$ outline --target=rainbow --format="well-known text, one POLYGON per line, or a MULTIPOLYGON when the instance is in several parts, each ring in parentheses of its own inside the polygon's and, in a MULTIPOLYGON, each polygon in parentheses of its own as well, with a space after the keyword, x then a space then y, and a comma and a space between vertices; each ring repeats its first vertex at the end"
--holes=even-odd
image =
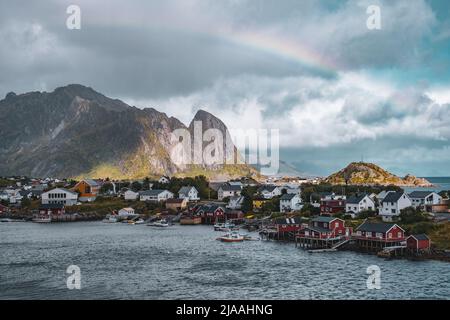
POLYGON ((259 50, 281 57, 291 60, 306 67, 315 69, 333 75, 340 69, 338 65, 335 61, 326 58, 312 49, 295 40, 273 36, 269 34, 253 32, 218 31, 220 32, 209 33, 210 36, 222 38, 238 45, 250 47, 259 50))

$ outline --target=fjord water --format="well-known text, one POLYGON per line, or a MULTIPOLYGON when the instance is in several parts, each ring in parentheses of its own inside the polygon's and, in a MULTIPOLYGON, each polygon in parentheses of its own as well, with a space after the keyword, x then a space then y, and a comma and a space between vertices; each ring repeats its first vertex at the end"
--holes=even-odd
POLYGON ((450 295, 450 264, 436 261, 415 262, 403 260, 386 261, 375 256, 349 252, 321 253, 311 254, 295 248, 294 244, 262 241, 252 241, 241 243, 222 243, 214 239, 220 234, 207 226, 176 226, 166 229, 157 229, 141 225, 107 224, 100 222, 79 222, 63 224, 0 223, 0 299, 7 299, 413 299, 448 299, 450 295), (368 290, 366 284, 367 277, 366 270, 369 265, 378 265, 381 269, 381 290, 368 290), (66 285, 67 277, 66 270, 69 265, 78 265, 81 270, 81 290, 69 290, 66 285))

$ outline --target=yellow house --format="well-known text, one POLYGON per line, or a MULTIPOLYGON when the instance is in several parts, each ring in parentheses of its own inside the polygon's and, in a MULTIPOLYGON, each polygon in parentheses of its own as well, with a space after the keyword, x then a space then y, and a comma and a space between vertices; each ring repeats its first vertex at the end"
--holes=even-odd
POLYGON ((256 198, 258 199, 253 199, 252 203, 253 205, 253 209, 256 210, 257 210, 261 209, 264 204, 265 203, 271 199, 260 198, 256 198))

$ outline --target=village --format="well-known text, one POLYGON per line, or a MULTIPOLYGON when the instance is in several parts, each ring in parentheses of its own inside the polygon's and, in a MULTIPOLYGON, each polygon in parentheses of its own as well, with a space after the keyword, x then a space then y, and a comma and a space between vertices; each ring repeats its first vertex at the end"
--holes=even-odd
POLYGON ((169 227, 175 224, 182 226, 201 225, 210 225, 217 231, 224 233, 216 239, 226 242, 241 242, 245 240, 267 240, 291 242, 296 246, 311 253, 350 250, 372 253, 384 258, 435 259, 450 261, 450 202, 447 191, 437 192, 424 190, 408 192, 396 186, 334 186, 323 183, 320 179, 282 178, 273 178, 262 183, 247 177, 223 182, 210 182, 205 177, 181 178, 163 176, 156 179, 147 178, 133 181, 118 181, 106 179, 85 179, 78 181, 67 179, 12 177, 0 178, 0 222, 27 222, 41 223, 101 220, 106 223, 142 224, 154 227, 169 227), (239 232, 245 229, 249 232, 245 236, 239 232))

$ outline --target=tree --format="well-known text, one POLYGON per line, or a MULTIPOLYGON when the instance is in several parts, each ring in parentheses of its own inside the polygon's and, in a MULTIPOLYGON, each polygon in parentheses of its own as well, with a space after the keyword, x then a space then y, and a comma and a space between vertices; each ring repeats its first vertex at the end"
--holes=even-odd
POLYGON ((136 181, 134 181, 131 185, 131 189, 135 192, 137 192, 141 190, 142 190, 142 184, 140 182, 136 181))
POLYGON ((408 224, 421 222, 428 221, 428 219, 423 212, 421 212, 419 208, 408 207, 400 211, 400 218, 402 222, 403 223, 408 224))

